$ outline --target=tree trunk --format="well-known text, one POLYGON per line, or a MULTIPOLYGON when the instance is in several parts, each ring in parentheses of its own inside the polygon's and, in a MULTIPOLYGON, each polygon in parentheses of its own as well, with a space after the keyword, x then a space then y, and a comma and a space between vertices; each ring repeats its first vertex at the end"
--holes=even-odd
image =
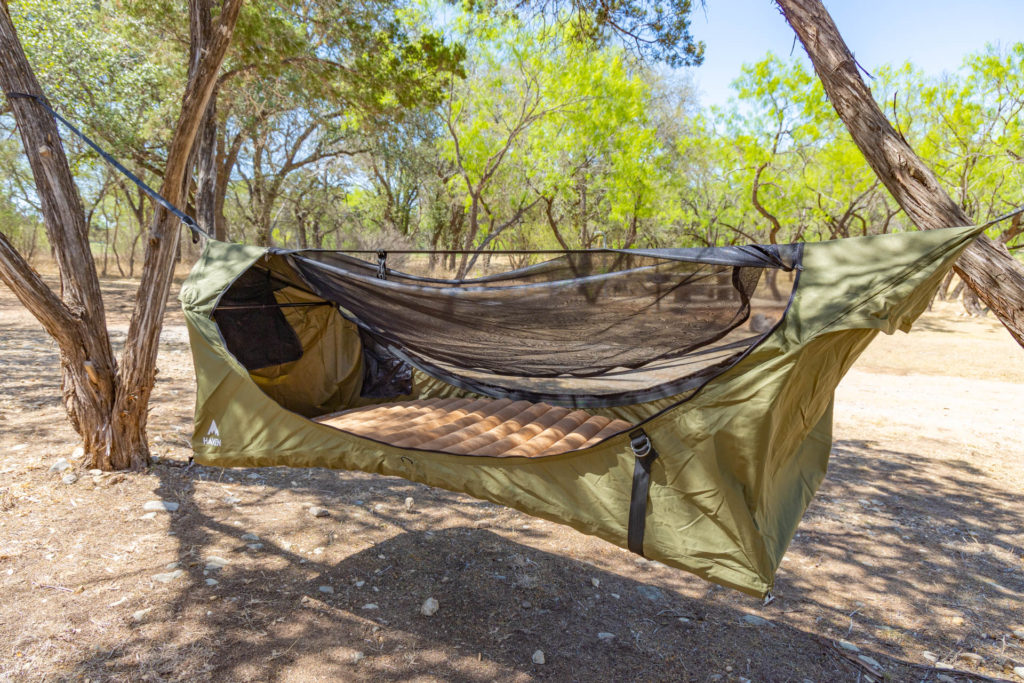
MULTIPOLYGON (((9 98, 10 103, 34 177, 46 228, 60 276, 60 297, 53 293, 4 236, 0 233, 0 277, 58 343, 62 376, 63 401, 71 423, 82 437, 84 449, 95 458, 99 456, 109 442, 107 422, 114 399, 117 367, 107 331, 100 285, 90 247, 84 210, 53 118, 33 99, 9 98)), ((41 90, 24 54, 5 5, 0 5, 0 85, 6 93, 17 92, 39 94, 41 90)))
MULTIPOLYGON (((174 262, 181 231, 180 219, 157 204, 147 238, 140 285, 130 322, 121 364, 121 379, 113 409, 117 420, 125 424, 115 449, 123 455, 120 462, 111 464, 117 468, 149 464, 149 455, 145 435, 149 400, 155 380, 159 337, 173 275, 174 262)), ((231 38, 242 0, 224 0, 218 21, 207 44, 201 44, 205 38, 197 26, 212 12, 213 0, 189 0, 191 36, 189 74, 176 127, 168 152, 166 166, 160 192, 173 206, 182 204, 192 148, 231 38)))
MULTIPOLYGON (((9 98, 33 173, 45 224, 60 275, 61 297, 57 296, 0 233, 0 277, 59 344, 62 375, 62 392, 69 419, 83 440, 88 466, 107 470, 144 467, 149 461, 145 430, 149 396, 153 385, 158 340, 171 279, 180 229, 178 220, 162 208, 156 209, 148 238, 141 281, 120 367, 115 362, 107 330, 96 266, 89 245, 85 216, 53 118, 33 99, 9 98)), ((225 0, 209 45, 194 45, 180 118, 170 147, 162 192, 172 204, 180 204, 190 150, 231 36, 242 0, 225 0)), ((42 93, 27 61, 4 3, 0 3, 0 86, 5 92, 42 93)), ((198 13, 210 14, 213 0, 191 0, 190 23, 196 22, 198 13)))
MULTIPOLYGON (((972 221, 942 188, 937 178, 887 120, 858 72, 858 66, 830 16, 820 0, 775 0, 786 19, 798 36, 809 56, 831 102, 869 164, 900 206, 920 229, 930 229, 969 225, 972 221)), ((963 252, 955 267, 957 273, 998 317, 1018 343, 1024 346, 1024 265, 1013 259, 1005 247, 981 236, 963 252)))

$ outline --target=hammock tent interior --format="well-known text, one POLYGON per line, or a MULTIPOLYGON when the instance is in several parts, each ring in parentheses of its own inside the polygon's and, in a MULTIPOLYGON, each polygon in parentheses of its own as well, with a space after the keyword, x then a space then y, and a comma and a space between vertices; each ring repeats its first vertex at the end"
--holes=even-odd
POLYGON ((833 392, 846 371, 878 332, 908 331, 959 254, 983 229, 967 227, 782 246, 566 252, 542 263, 486 277, 452 280, 403 273, 335 251, 271 249, 209 241, 181 292, 198 382, 193 446, 197 463, 228 467, 282 466, 351 469, 400 477, 467 494, 569 526, 722 585, 762 597, 772 589, 775 571, 827 467, 830 452, 833 392))

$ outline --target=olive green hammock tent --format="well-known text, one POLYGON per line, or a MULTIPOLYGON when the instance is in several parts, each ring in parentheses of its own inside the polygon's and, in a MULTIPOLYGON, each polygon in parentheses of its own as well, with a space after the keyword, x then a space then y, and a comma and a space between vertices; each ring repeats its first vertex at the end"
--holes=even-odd
POLYGON ((198 382, 193 445, 197 463, 226 467, 328 467, 391 475, 467 494, 567 525, 722 585, 756 595, 766 595, 798 522, 825 474, 830 451, 833 392, 846 371, 878 332, 908 331, 961 251, 982 229, 969 227, 780 246, 566 252, 536 265, 476 279, 445 280, 391 270, 383 253, 376 265, 335 251, 271 249, 209 241, 181 292, 198 382))

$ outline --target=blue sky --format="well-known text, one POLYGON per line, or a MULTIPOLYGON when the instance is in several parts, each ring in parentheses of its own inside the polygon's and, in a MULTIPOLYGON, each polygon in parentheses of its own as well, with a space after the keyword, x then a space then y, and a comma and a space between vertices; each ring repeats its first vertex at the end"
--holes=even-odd
MULTIPOLYGON (((897 64, 910 61, 931 75, 956 70, 966 55, 983 49, 987 42, 1007 45, 1024 39, 1024 0, 974 0, 969 2, 944 0, 826 0, 825 4, 858 61, 869 70, 884 64, 897 64)), ((724 104, 730 95, 729 83, 738 76, 742 64, 758 61, 770 50, 786 59, 790 54, 806 59, 802 46, 793 43, 793 33, 771 0, 706 0, 705 11, 697 1, 690 19, 693 36, 706 42, 705 64, 691 71, 702 105, 724 104)))

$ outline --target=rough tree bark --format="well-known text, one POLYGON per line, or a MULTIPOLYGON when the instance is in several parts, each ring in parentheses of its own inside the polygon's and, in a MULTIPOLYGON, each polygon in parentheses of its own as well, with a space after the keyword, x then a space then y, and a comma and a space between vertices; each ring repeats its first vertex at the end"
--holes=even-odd
MULTIPOLYGON (((144 468, 149 462, 146 429, 148 402, 155 378, 159 336, 173 272, 180 231, 179 220, 161 207, 154 212, 138 291, 121 362, 117 364, 110 344, 96 268, 90 249, 83 210, 53 118, 35 101, 22 98, 9 98, 32 170, 46 227, 60 273, 61 291, 59 296, 48 287, 4 236, 0 233, 0 277, 59 344, 64 403, 72 425, 82 437, 89 467, 104 469, 144 468)), ((225 0, 207 45, 192 45, 189 75, 177 124, 168 155, 161 193, 173 204, 181 204, 191 148, 229 43, 242 0, 225 0)), ((41 95, 41 89, 28 63, 4 2, 0 1, 0 87, 5 93, 18 92, 41 95)), ((190 0, 190 23, 197 22, 201 13, 211 14, 214 0, 190 0)))
MULTIPOLYGON (((973 222, 944 191, 935 175, 887 120, 858 71, 858 65, 821 0, 775 0, 802 43, 832 104, 869 164, 900 206, 920 229, 930 229, 968 225, 973 222)), ((955 267, 957 273, 998 317, 1018 343, 1024 346, 1024 265, 1014 259, 1003 245, 981 237, 963 252, 955 267)))

